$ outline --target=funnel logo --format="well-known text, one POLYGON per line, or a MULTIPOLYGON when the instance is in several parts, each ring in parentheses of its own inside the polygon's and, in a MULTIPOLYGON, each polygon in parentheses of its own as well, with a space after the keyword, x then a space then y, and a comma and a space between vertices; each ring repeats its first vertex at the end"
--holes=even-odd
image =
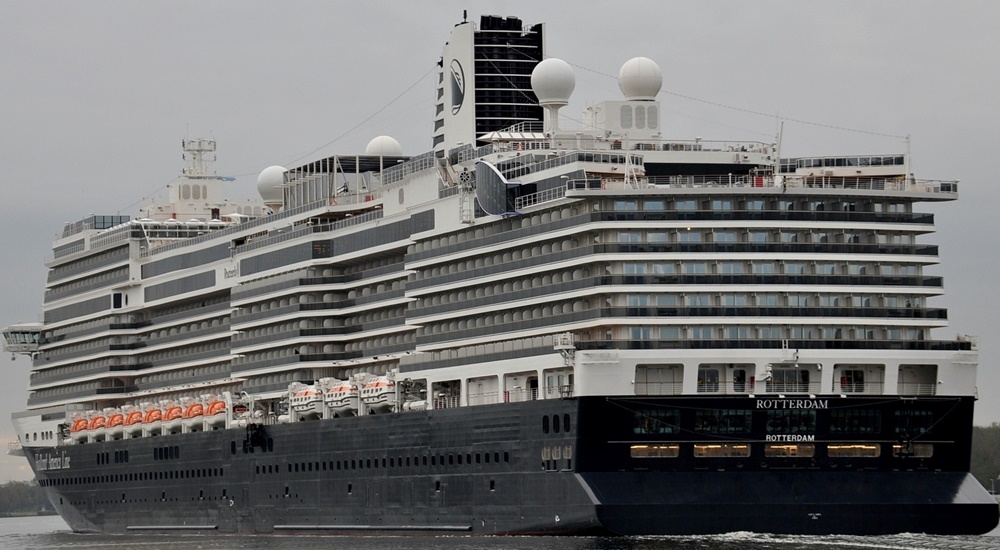
POLYGON ((466 82, 463 69, 461 65, 457 60, 453 60, 450 65, 451 79, 451 86, 452 106, 451 110, 453 115, 457 114, 460 110, 464 101, 464 97, 466 88, 466 82))

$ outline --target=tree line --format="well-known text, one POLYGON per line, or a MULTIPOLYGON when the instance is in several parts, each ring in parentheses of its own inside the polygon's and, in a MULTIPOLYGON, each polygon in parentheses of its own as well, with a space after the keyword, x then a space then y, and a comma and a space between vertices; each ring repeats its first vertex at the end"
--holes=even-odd
POLYGON ((0 516, 18 516, 31 515, 54 514, 54 509, 48 501, 43 490, 33 479, 32 481, 13 481, 0 485, 0 516))

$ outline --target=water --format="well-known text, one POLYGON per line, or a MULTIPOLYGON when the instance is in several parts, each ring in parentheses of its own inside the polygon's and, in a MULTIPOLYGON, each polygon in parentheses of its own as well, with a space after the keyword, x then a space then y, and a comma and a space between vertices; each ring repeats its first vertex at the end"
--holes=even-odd
POLYGON ((865 549, 903 550, 920 549, 947 550, 1000 550, 1000 529, 984 536, 934 536, 911 534, 874 537, 830 536, 786 536, 739 533, 713 536, 613 538, 583 537, 388 537, 259 536, 147 535, 114 536, 73 534, 58 516, 0 519, 0 550, 106 550, 110 549, 133 550, 314 550, 336 548, 348 548, 352 550, 683 550, 806 550, 865 549))

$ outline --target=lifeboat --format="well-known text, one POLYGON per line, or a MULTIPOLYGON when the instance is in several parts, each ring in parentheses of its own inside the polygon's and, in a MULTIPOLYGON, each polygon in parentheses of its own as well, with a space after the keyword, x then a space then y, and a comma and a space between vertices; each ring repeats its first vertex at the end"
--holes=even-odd
POLYGON ((391 411, 395 403, 396 397, 396 390, 394 381, 385 376, 378 376, 367 381, 363 386, 361 394, 362 400, 366 407, 373 412, 387 412, 391 411))
POLYGON ((120 438, 124 431, 124 422, 125 418, 121 411, 115 410, 109 415, 107 423, 107 435, 112 438, 120 438))
POLYGON ((172 431, 181 427, 183 418, 183 408, 175 404, 171 404, 165 408, 162 423, 165 428, 172 431))
POLYGON ((70 429, 71 438, 78 442, 84 442, 87 440, 88 436, 87 432, 89 428, 89 421, 85 418, 77 416, 75 417, 70 429))
POLYGON ((106 434, 107 418, 104 414, 95 412, 90 418, 87 431, 88 436, 96 440, 103 440, 106 434))
POLYGON ((214 428, 225 427, 226 419, 226 402, 217 399, 209 401, 204 414, 206 424, 214 428))
POLYGON ((140 434, 142 429, 143 413, 137 410, 132 410, 125 416, 124 425, 124 431, 131 435, 135 435, 140 434))
POLYGON ((349 381, 339 381, 330 385, 325 395, 324 399, 327 406, 336 414, 340 416, 351 416, 355 415, 358 407, 358 391, 356 386, 349 381))
POLYGON ((196 402, 189 404, 184 410, 183 417, 183 426, 189 430, 196 428, 200 429, 202 427, 202 423, 204 411, 204 404, 200 402, 196 402))
POLYGON ((290 399, 290 405, 297 415, 301 418, 315 418, 321 415, 324 396, 322 391, 313 385, 307 385, 299 383, 293 383, 289 389, 291 394, 290 399))
POLYGON ((154 405, 150 405, 145 409, 145 413, 143 419, 143 429, 145 433, 149 435, 154 434, 159 434, 162 424, 163 411, 158 407, 154 405))

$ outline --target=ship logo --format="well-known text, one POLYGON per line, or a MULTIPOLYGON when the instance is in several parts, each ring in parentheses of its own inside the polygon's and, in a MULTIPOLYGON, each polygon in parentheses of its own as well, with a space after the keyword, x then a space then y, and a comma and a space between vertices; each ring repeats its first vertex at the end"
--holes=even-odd
POLYGON ((450 65, 451 75, 451 86, 452 106, 451 110, 453 115, 458 114, 464 101, 466 82, 463 68, 457 60, 453 60, 450 65))

